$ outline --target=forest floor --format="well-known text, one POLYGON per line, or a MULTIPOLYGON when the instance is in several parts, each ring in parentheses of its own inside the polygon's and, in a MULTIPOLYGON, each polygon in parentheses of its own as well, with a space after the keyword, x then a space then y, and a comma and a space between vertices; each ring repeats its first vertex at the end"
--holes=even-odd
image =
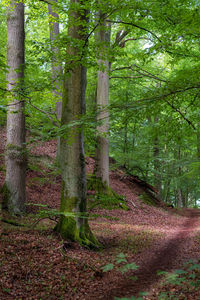
MULTIPOLYGON (((31 146, 31 156, 27 173, 27 216, 18 221, 26 226, 16 226, 1 221, 0 234, 0 299, 18 300, 23 299, 80 299, 84 300, 97 299, 117 299, 121 297, 125 299, 183 299, 200 300, 200 210, 194 209, 186 209, 179 211, 171 208, 167 209, 147 205, 141 200, 141 196, 144 192, 141 186, 126 180, 125 174, 118 170, 111 171, 110 176, 111 187, 118 193, 125 197, 129 210, 115 209, 110 210, 97 207, 91 209, 90 225, 93 232, 104 247, 101 251, 93 251, 83 248, 76 243, 64 242, 53 230, 56 223, 52 220, 42 218, 41 209, 47 209, 39 205, 47 205, 49 209, 59 209, 61 177, 55 170, 54 163, 56 151, 56 141, 41 142, 31 146), (104 269, 111 269, 104 273, 104 269), (140 294, 145 291, 149 294, 140 294)), ((3 183, 5 174, 4 159, 2 155, 0 162, 0 188, 3 183)), ((5 133, 1 129, 0 134, 0 155, 3 154, 5 133)), ((87 158, 87 173, 91 172, 93 165, 93 159, 87 158)))

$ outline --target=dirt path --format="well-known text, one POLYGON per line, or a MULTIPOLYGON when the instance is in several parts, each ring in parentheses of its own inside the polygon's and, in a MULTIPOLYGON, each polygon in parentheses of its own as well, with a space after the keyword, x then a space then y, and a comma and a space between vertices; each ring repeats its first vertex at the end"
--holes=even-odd
POLYGON ((118 283, 118 288, 109 291, 108 295, 103 299, 112 299, 117 296, 117 297, 132 296, 137 296, 139 292, 144 291, 148 291, 159 279, 156 271, 161 270, 169 271, 173 269, 178 267, 182 262, 189 260, 190 256, 190 249, 192 248, 194 240, 192 238, 193 234, 197 231, 199 223, 200 212, 196 210, 188 209, 186 213, 188 217, 183 225, 179 230, 175 230, 173 233, 169 233, 166 237, 166 241, 157 249, 152 248, 147 251, 146 256, 144 260, 140 266, 139 270, 134 273, 138 278, 136 282, 124 280, 118 283))

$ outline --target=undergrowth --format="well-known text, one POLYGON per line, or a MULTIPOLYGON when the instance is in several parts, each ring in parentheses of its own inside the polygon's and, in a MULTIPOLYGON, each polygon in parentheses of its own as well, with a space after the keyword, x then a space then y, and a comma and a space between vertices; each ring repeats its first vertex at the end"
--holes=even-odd
POLYGON ((196 261, 192 259, 189 260, 189 261, 184 264, 182 269, 178 269, 172 272, 158 271, 158 275, 164 276, 164 278, 162 284, 162 290, 163 291, 158 294, 158 300, 163 300, 174 299, 172 300, 200 299, 200 293, 199 295, 200 287, 200 260, 196 261))

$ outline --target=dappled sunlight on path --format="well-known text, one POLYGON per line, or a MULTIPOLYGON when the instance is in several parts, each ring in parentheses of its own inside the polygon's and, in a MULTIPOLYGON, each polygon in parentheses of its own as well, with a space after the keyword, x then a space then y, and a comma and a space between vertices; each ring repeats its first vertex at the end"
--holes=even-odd
MULTIPOLYGON (((138 277, 138 280, 134 282, 130 280, 125 280, 125 279, 118 283, 118 288, 110 291, 108 295, 103 299, 113 299, 114 296, 128 296, 132 295, 136 296, 140 291, 148 291, 153 284, 159 280, 157 273, 158 270, 162 270, 169 271, 176 267, 181 263, 188 259, 187 254, 185 257, 185 252, 190 252, 189 248, 192 246, 192 242, 190 238, 199 227, 199 212, 194 210, 189 210, 189 215, 190 215, 182 227, 173 231, 171 230, 165 242, 161 244, 159 248, 155 249, 151 248, 147 252, 141 265, 141 261, 139 268, 133 275, 138 277)), ((191 259, 194 254, 196 253, 191 253, 191 259)))

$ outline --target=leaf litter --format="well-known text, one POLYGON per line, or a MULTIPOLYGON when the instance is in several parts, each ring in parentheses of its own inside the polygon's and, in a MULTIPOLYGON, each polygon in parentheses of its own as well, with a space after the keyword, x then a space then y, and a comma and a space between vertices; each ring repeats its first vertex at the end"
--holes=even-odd
MULTIPOLYGON (((89 212, 96 217, 90 218, 90 226, 99 240, 104 246, 103 250, 96 252, 81 247, 77 244, 69 241, 63 241, 53 230, 55 223, 51 220, 43 219, 34 226, 29 226, 37 220, 36 213, 42 208, 33 204, 45 205, 49 209, 59 209, 61 179, 59 174, 54 173, 48 166, 41 170, 29 168, 27 172, 27 200, 30 205, 26 207, 29 214, 22 221, 29 225, 22 227, 18 227, 1 222, 0 235, 0 299, 79 299, 83 300, 125 298, 137 297, 142 292, 149 292, 142 294, 141 299, 199 299, 200 293, 198 289, 185 288, 174 284, 163 285, 163 277, 158 275, 158 271, 166 271, 171 272, 176 269, 182 269, 183 264, 193 258, 197 262, 200 258, 200 232, 199 215, 197 210, 187 209, 180 214, 175 214, 173 209, 164 209, 160 207, 149 206, 141 202, 139 195, 143 192, 141 186, 121 179, 121 175, 116 171, 111 171, 110 175, 111 187, 118 193, 124 196, 130 209, 127 211, 119 209, 108 210, 96 207, 89 212), (129 265, 140 267, 128 270, 123 274, 111 267, 109 272, 103 272, 102 268, 107 265, 112 265, 116 262, 116 258, 121 252, 125 256, 129 265), (171 289, 175 298, 170 298, 169 293, 171 289)), ((56 140, 37 144, 31 154, 40 157, 48 157, 49 161, 55 159, 56 151, 56 140)), ((3 156, 0 156, 0 187, 2 186, 5 176, 3 156)), ((1 130, 0 154, 3 154, 5 135, 5 131, 1 130)), ((92 172, 94 162, 91 158, 87 158, 87 172, 92 172)))

